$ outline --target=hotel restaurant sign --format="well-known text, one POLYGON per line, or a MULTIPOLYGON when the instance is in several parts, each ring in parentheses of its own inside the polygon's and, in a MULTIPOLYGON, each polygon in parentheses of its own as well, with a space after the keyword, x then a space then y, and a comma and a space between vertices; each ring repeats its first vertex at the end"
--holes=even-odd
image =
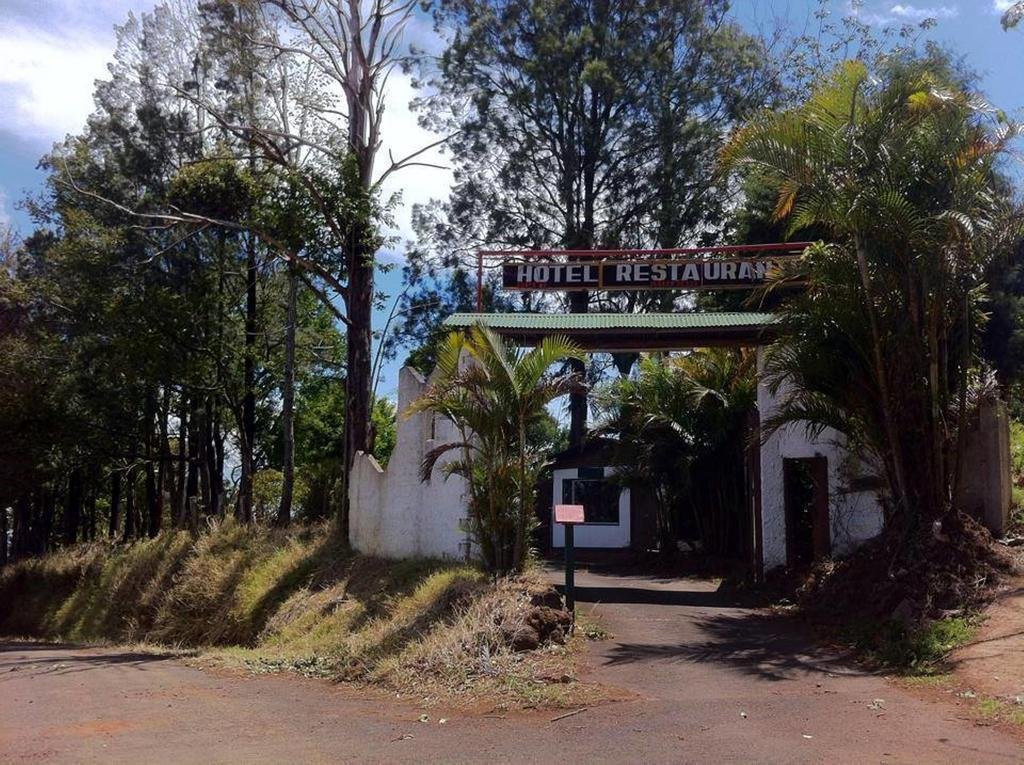
POLYGON ((755 257, 737 257, 717 259, 655 260, 624 261, 620 260, 605 260, 590 263, 572 262, 535 262, 507 263, 503 265, 503 285, 506 289, 525 290, 604 290, 710 289, 748 289, 761 286, 777 272, 784 262, 798 256, 788 255, 755 257))

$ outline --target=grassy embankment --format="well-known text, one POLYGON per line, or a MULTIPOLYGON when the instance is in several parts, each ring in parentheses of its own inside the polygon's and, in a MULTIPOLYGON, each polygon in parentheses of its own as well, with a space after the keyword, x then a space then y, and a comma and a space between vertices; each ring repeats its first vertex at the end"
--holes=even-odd
POLYGON ((474 567, 439 561, 386 561, 351 554, 327 526, 287 531, 246 528, 227 522, 197 537, 181 531, 127 546, 81 545, 38 559, 23 561, 0 572, 0 631, 2 635, 90 642, 149 643, 178 648, 199 648, 202 658, 243 665, 260 672, 287 670, 381 686, 415 697, 490 699, 502 704, 559 704, 577 701, 589 691, 573 682, 575 637, 565 646, 552 641, 532 651, 514 651, 510 645, 536 609, 530 601, 547 588, 532 576, 494 583, 474 567))

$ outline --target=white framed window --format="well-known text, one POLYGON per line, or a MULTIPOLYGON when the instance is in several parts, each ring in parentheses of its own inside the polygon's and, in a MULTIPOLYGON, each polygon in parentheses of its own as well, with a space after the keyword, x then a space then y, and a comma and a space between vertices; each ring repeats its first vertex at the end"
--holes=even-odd
MULTIPOLYGON (((584 506, 586 522, 576 527, 574 537, 574 546, 582 548, 625 548, 631 545, 630 512, 630 490, 622 488, 614 479, 615 467, 583 467, 579 468, 556 469, 553 473, 553 496, 556 504, 580 504, 584 506)), ((552 523, 552 547, 564 547, 564 529, 561 524, 552 523)))

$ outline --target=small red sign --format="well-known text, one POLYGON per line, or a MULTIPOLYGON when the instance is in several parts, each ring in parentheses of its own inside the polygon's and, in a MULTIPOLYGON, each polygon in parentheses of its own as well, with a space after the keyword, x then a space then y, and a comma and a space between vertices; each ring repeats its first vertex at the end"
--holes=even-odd
POLYGON ((554 509, 555 518, 555 522, 563 524, 581 524, 585 523, 584 505, 556 505, 554 509))

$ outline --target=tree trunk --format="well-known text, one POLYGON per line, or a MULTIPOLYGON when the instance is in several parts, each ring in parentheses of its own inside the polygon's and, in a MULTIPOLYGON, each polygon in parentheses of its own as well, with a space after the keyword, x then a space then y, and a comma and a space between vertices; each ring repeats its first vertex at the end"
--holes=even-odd
POLYGON ((224 472, 225 452, 225 438, 220 419, 220 410, 216 405, 215 399, 211 396, 207 401, 206 417, 207 415, 210 448, 209 453, 208 466, 211 490, 211 510, 218 518, 223 518, 225 510, 224 472))
POLYGON ((199 519, 192 517, 195 505, 195 500, 199 493, 200 471, 200 457, 199 450, 200 436, 198 411, 199 413, 198 402, 194 397, 190 402, 190 413, 188 419, 187 467, 184 503, 188 520, 187 522, 190 527, 199 519))
POLYGON ((71 545, 77 541, 81 517, 83 494, 83 480, 81 468, 76 467, 71 472, 68 482, 68 489, 64 519, 63 540, 64 544, 71 545))
POLYGON ((255 238, 250 234, 246 237, 247 279, 245 326, 244 389, 242 420, 242 431, 240 435, 240 461, 241 467, 238 500, 236 511, 238 519, 242 522, 249 523, 253 521, 253 481, 256 408, 255 389, 255 365, 257 322, 257 264, 255 238))
MULTIPOLYGON (((572 358, 569 363, 570 370, 580 381, 580 387, 570 393, 569 410, 570 415, 569 444, 571 449, 581 449, 586 438, 588 414, 588 396, 584 385, 586 377, 586 362, 572 358)), ((572 249, 592 249, 594 245, 593 226, 592 219, 589 224, 585 224, 584 231, 578 234, 571 234, 567 238, 567 246, 572 249)), ((590 293, 584 290, 571 292, 569 296, 569 313, 578 314, 588 313, 590 293)), ((590 209, 584 201, 585 209, 590 209)))
POLYGON ((121 506, 121 493, 122 475, 120 471, 115 469, 111 472, 110 503, 108 535, 110 539, 116 538, 119 524, 119 518, 121 506))
POLYGON ((152 519, 158 505, 156 483, 156 472, 154 462, 147 460, 144 466, 145 517, 145 523, 140 526, 140 530, 149 533, 152 519))
MULTIPOLYGON (((346 303, 348 323, 347 328, 347 351, 344 492, 341 504, 340 531, 348 540, 349 518, 348 490, 356 453, 371 451, 370 421, 372 401, 372 320, 374 273, 374 237, 376 232, 372 218, 368 212, 350 239, 347 255, 348 279, 346 303)), ((379 73, 368 69, 363 34, 357 26, 345 31, 349 39, 346 46, 354 51, 353 64, 347 71, 348 145, 355 159, 359 185, 368 198, 373 186, 373 167, 378 147, 379 108, 375 94, 379 73)), ((349 0, 350 19, 360 19, 359 3, 349 0)))
POLYGON ((163 496, 166 477, 166 461, 161 460, 160 464, 150 468, 155 471, 155 494, 152 503, 149 508, 148 529, 148 536, 152 538, 156 537, 162 529, 162 523, 164 507, 163 496))
POLYGON ((157 479, 155 466, 152 460, 147 459, 144 468, 145 508, 146 522, 144 526, 140 526, 140 530, 144 530, 149 536, 155 536, 154 525, 158 531, 159 520, 154 524, 154 515, 158 520, 159 504, 157 492, 157 479))
MULTIPOLYGON (((569 442, 570 448, 581 449, 586 438, 588 413, 588 395, 581 384, 580 389, 571 392, 569 404, 570 414, 569 442)), ((570 294, 570 313, 587 313, 588 299, 589 293, 585 291, 577 291, 570 294)), ((586 364, 583 360, 572 359, 569 363, 570 370, 583 384, 586 376, 586 364)))
POLYGON ((374 274, 372 255, 364 246, 355 247, 349 257, 347 356, 346 389, 345 448, 345 491, 341 504, 342 512, 340 520, 341 531, 346 540, 348 533, 348 492, 349 480, 356 453, 360 451, 367 452, 372 448, 369 442, 369 425, 371 405, 371 373, 372 309, 374 274))
MULTIPOLYGON (((223 478, 224 472, 224 434, 220 419, 221 413, 217 397, 224 389, 223 369, 221 365, 217 365, 215 394, 208 395, 205 402, 206 417, 209 422, 208 431, 212 434, 207 443, 212 440, 214 451, 208 454, 207 470, 211 483, 211 506, 207 509, 216 517, 222 519, 226 512, 226 501, 223 478)), ((217 304, 218 308, 217 351, 219 357, 223 357, 225 344, 224 329, 226 322, 224 311, 224 295, 225 289, 223 264, 225 263, 226 233, 222 228, 219 247, 218 294, 217 304)))
POLYGON ((0 504, 0 567, 6 566, 8 560, 8 511, 6 506, 0 504))
POLYGON ((152 518, 158 505, 155 463, 156 457, 153 444, 156 410, 156 401, 154 392, 148 392, 145 399, 143 431, 145 506, 145 516, 148 521, 144 528, 147 532, 151 531, 152 518))
POLYGON ((294 264, 288 264, 288 286, 285 333, 284 368, 282 391, 283 473, 281 498, 277 516, 277 525, 286 526, 291 522, 295 467, 294 416, 295 370, 295 348, 296 340, 298 276, 294 264))
MULTIPOLYGON (((193 504, 197 502, 199 507, 208 514, 213 514, 213 496, 209 469, 210 455, 209 429, 206 416, 207 408, 205 402, 202 409, 198 404, 193 413, 192 423, 195 446, 195 463, 194 470, 195 490, 193 504)), ((194 520, 198 522, 198 511, 194 520)))
POLYGON ((12 530, 11 559, 15 561, 24 557, 30 553, 31 547, 31 498, 26 494, 18 498, 13 509, 12 530))
POLYGON ((875 306, 875 294, 864 244, 858 238, 855 242, 857 263, 862 285, 865 292, 865 311, 871 333, 874 370, 880 393, 883 418, 883 424, 890 447, 889 461, 892 467, 892 486, 897 505, 902 508, 902 514, 914 514, 917 510, 910 501, 907 482, 904 470, 902 448, 895 426, 892 412, 889 382, 875 306))
MULTIPOLYGON (((566 220, 566 245, 572 249, 593 250, 596 244, 596 226, 595 222, 597 169, 602 160, 602 129, 608 118, 606 107, 595 90, 590 95, 583 126, 580 156, 569 163, 563 189, 571 196, 575 198, 577 161, 582 179, 582 197, 578 203, 566 207, 574 211, 573 217, 566 220), (578 226, 575 214, 577 210, 583 214, 578 226)), ((581 386, 570 394, 570 419, 569 438, 570 448, 581 449, 587 436, 588 396, 585 388, 586 362, 572 359, 570 369, 580 380, 581 386)), ((594 26, 598 48, 604 45, 602 20, 606 20, 609 14, 609 2, 597 2, 593 11, 599 22, 594 26)), ((569 299, 570 313, 588 313, 590 292, 579 291, 571 293, 569 299)), ((575 156, 577 148, 574 141, 570 149, 575 156)))
POLYGON ((126 475, 125 521, 124 525, 123 542, 130 542, 135 536, 136 531, 135 500, 135 472, 134 468, 129 468, 126 475))
POLYGON ((178 447, 175 478, 174 507, 174 522, 176 527, 181 528, 186 527, 187 511, 186 480, 188 473, 189 458, 187 449, 191 439, 188 435, 188 400, 183 390, 179 403, 178 447))
POLYGON ((99 468, 94 463, 90 468, 85 490, 83 539, 90 542, 95 541, 97 520, 97 496, 99 489, 99 468))
MULTIPOLYGON (((171 391, 169 386, 165 386, 164 393, 158 416, 160 444, 158 451, 160 456, 159 471, 157 478, 157 490, 160 510, 157 520, 156 534, 162 529, 164 510, 164 495, 165 489, 169 489, 172 494, 176 485, 172 473, 173 456, 170 448, 169 427, 169 421, 171 405, 171 391)), ((170 524, 173 525, 173 514, 174 506, 172 501, 170 524)), ((155 535, 151 527, 151 535, 155 535)))
POLYGON ((220 501, 215 491, 212 471, 211 467, 215 459, 211 432, 211 403, 208 396, 204 403, 204 408, 197 422, 199 466, 199 484, 203 507, 213 516, 220 517, 220 501))
POLYGON ((95 540, 96 532, 97 499, 94 485, 89 491, 88 497, 86 501, 86 518, 85 539, 91 542, 95 540))
POLYGON ((40 514, 40 525, 36 543, 36 554, 41 555, 47 553, 50 549, 56 505, 56 496, 53 491, 45 488, 40 490, 39 496, 40 514))

